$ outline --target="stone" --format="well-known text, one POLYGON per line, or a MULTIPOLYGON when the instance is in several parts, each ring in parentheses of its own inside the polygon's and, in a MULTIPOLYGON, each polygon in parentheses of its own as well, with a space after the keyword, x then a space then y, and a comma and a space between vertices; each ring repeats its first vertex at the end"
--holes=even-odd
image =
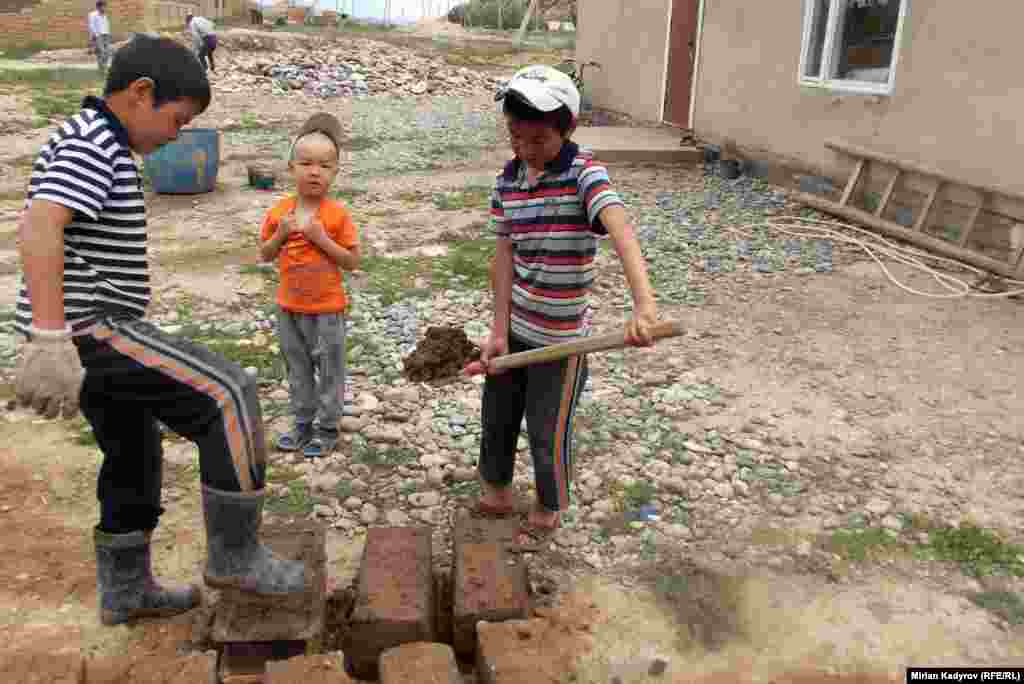
POLYGON ((456 467, 453 472, 453 477, 456 482, 466 482, 474 480, 477 478, 477 471, 471 468, 456 467))
POLYGON ((430 469, 427 473, 426 478, 427 482, 432 486, 438 487, 444 485, 445 475, 445 469, 438 467, 430 469))
POLYGON ((374 412, 380 405, 380 401, 372 394, 365 392, 359 395, 356 400, 355 406, 365 413, 374 412))
POLYGON ((648 669, 648 676, 658 677, 664 674, 668 668, 669 662, 666 658, 660 657, 656 657, 652 659, 648 669))
POLYGON ((342 648, 350 660, 352 674, 361 679, 380 679, 379 658, 386 650, 408 643, 435 640, 436 615, 430 529, 425 527, 370 527, 356 585, 357 595, 342 648))
POLYGON ((372 471, 370 467, 364 464, 358 463, 360 464, 355 464, 350 467, 350 471, 353 477, 363 479, 369 478, 372 474, 372 471))
POLYGON ((351 684, 353 680, 345 673, 343 659, 337 653, 328 655, 309 655, 297 656, 284 660, 269 660, 266 664, 265 684, 351 684))
POLYGON ((342 479, 343 478, 339 475, 331 473, 328 473, 312 478, 311 483, 311 487, 315 490, 328 492, 332 491, 338 486, 342 479))
POLYGON ((433 684, 462 684, 463 680, 458 667, 453 649, 448 644, 419 642, 406 644, 387 650, 380 657, 379 665, 380 675, 380 684, 412 684, 416 682, 429 682, 433 684))
POLYGON ((351 511, 359 510, 363 505, 363 500, 357 497, 352 496, 352 497, 347 498, 343 504, 344 508, 351 511))
POLYGON ((418 508, 428 508, 438 506, 441 502, 441 495, 437 492, 420 492, 409 495, 408 500, 411 505, 418 508))
POLYGON ((349 433, 357 433, 361 431, 366 424, 366 420, 359 417, 345 416, 340 419, 339 427, 342 432, 349 433))
POLYGON ((385 514, 385 520, 388 525, 399 527, 408 525, 409 521, 409 517, 404 512, 396 510, 392 510, 385 514))
POLYGON ((397 444, 402 440, 403 434, 400 429, 391 427, 372 427, 365 430, 365 436, 369 441, 390 444, 397 444))
POLYGON ((812 542, 806 540, 799 543, 796 548, 796 555, 802 557, 807 557, 811 555, 812 549, 812 542))
POLYGON ((453 611, 453 645, 457 654, 462 657, 471 658, 477 646, 477 625, 481 620, 500 621, 526 618, 529 613, 529 587, 526 567, 521 554, 512 554, 507 550, 516 534, 518 522, 512 519, 479 519, 464 514, 456 520, 454 534, 454 552, 452 581, 453 611))
POLYGON ((882 518, 881 525, 885 528, 897 532, 903 531, 904 523, 899 517, 890 514, 882 518))
POLYGON ((885 516, 892 508, 892 504, 886 500, 876 498, 871 500, 865 505, 865 509, 872 514, 879 516, 885 516))
POLYGON ((716 495, 723 498, 731 498, 735 495, 734 489, 732 484, 728 482, 723 482, 716 485, 714 489, 716 495))
POLYGON ((360 512, 360 520, 364 523, 362 524, 370 525, 376 522, 379 516, 379 513, 377 507, 370 503, 365 503, 360 512))
POLYGON ((419 464, 424 468, 429 470, 429 469, 442 467, 448 463, 447 459, 437 454, 424 454, 419 460, 419 464))

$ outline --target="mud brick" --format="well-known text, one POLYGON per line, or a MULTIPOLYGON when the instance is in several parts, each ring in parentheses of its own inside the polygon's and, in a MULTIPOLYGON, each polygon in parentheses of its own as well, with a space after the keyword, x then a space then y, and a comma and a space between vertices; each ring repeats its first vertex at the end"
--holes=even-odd
POLYGON ((305 641, 275 641, 273 642, 239 642, 225 643, 221 655, 219 673, 222 684, 265 684, 269 663, 288 659, 306 654, 308 648, 305 641))
POLYGON ((481 622, 477 628, 479 643, 476 662, 478 681, 482 684, 558 684, 571 679, 578 658, 590 647, 573 633, 545 619, 536 618, 527 620, 513 620, 500 623, 481 622))
POLYGON ((307 588, 302 593, 280 598, 266 598, 235 590, 221 590, 212 628, 212 639, 219 642, 307 641, 307 652, 312 653, 318 651, 322 637, 326 610, 326 535, 323 527, 314 523, 298 523, 285 526, 266 526, 261 533, 262 540, 272 551, 284 558, 305 561, 307 570, 307 588))
POLYGON ((185 656, 166 656, 153 654, 133 657, 128 656, 97 658, 86 662, 84 683, 89 684, 122 684, 128 682, 135 684, 217 684, 217 657, 215 651, 185 656))
POLYGON ((431 550, 431 531, 429 527, 373 527, 369 530, 357 582, 357 596, 343 645, 353 675, 362 679, 378 679, 378 659, 383 651, 406 643, 435 640, 435 605, 431 550))
POLYGON ((463 516, 456 520, 454 539, 454 570, 452 575, 453 619, 453 643, 456 653, 462 658, 472 658, 477 642, 476 625, 479 620, 497 621, 527 618, 529 610, 529 597, 526 565, 522 556, 507 551, 516 531, 516 521, 511 519, 492 520, 463 516))
POLYGON ((336 655, 319 655, 315 656, 301 656, 279 661, 267 662, 265 684, 351 684, 352 681, 345 672, 342 659, 336 655))
POLYGON ((78 654, 44 654, 9 653, 0 655, 0 682, 26 684, 84 684, 86 680, 85 660, 78 654))
POLYGON ((419 642, 404 645, 390 649, 381 655, 379 664, 380 674, 380 684, 415 684, 421 682, 425 684, 462 684, 462 678, 458 668, 452 648, 448 644, 419 642))

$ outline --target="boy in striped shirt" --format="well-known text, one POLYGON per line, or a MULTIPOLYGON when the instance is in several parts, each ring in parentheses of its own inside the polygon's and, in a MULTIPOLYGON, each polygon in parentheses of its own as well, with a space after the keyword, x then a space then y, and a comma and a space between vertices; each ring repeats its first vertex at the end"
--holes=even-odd
POLYGON ((162 588, 151 575, 151 536, 161 514, 162 445, 159 421, 198 445, 207 538, 206 584, 267 595, 280 595, 305 589, 304 564, 274 557, 257 539, 264 496, 265 446, 256 381, 236 365, 187 340, 167 334, 143 320, 150 298, 145 205, 141 179, 132 153, 147 154, 176 138, 180 129, 208 107, 212 94, 203 69, 188 49, 169 39, 139 36, 115 53, 102 98, 86 97, 79 113, 66 120, 49 138, 34 165, 18 239, 24 275, 17 302, 16 327, 27 338, 17 370, 16 393, 19 401, 50 417, 75 415, 79 407, 91 426, 103 455, 97 487, 101 518, 94 531, 100 619, 107 625, 185 612, 200 603, 198 588, 162 588))
MULTIPOLYGON (((587 293, 594 280, 594 261, 598 236, 609 236, 623 266, 634 301, 634 314, 625 327, 627 343, 639 346, 651 345, 650 327, 656 322, 656 306, 640 248, 627 222, 622 201, 611 188, 607 171, 570 140, 579 112, 580 95, 569 76, 548 66, 529 66, 516 73, 499 95, 508 126, 514 157, 498 177, 492 197, 492 215, 496 223, 497 243, 493 264, 494 312, 490 336, 482 349, 481 360, 485 368, 491 358, 577 339, 586 335, 587 293)), ((538 506, 530 512, 523 534, 535 537, 546 535, 558 528, 559 514, 569 503, 573 414, 588 374, 584 356, 486 375, 482 403, 483 431, 479 466, 484 492, 477 506, 482 513, 502 515, 513 512, 511 489, 518 432, 525 413, 536 478, 538 506)))

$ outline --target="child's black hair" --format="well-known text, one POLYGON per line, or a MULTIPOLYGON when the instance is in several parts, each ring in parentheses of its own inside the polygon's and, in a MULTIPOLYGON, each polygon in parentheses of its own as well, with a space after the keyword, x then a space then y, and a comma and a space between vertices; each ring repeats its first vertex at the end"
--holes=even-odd
POLYGON ((547 123, 557 130, 563 137, 572 129, 575 122, 571 112, 565 104, 555 110, 548 112, 541 111, 532 106, 514 91, 508 91, 503 98, 503 112, 514 119, 522 121, 542 121, 547 123))
POLYGON ((150 78, 154 83, 154 105, 158 107, 167 103, 187 99, 195 101, 199 107, 197 114, 206 110, 211 101, 211 90, 205 71, 196 57, 188 48, 169 38, 138 35, 114 53, 104 92, 108 96, 127 89, 131 83, 141 78, 150 78))

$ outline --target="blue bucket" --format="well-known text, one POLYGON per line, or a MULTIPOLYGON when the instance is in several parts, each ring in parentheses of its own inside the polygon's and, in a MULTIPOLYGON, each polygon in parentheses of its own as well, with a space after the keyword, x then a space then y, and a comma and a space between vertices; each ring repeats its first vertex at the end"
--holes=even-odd
POLYGON ((210 192, 215 188, 220 158, 220 132, 215 129, 194 128, 181 130, 177 140, 162 147, 144 157, 145 172, 151 183, 155 192, 163 194, 196 194, 210 192))

